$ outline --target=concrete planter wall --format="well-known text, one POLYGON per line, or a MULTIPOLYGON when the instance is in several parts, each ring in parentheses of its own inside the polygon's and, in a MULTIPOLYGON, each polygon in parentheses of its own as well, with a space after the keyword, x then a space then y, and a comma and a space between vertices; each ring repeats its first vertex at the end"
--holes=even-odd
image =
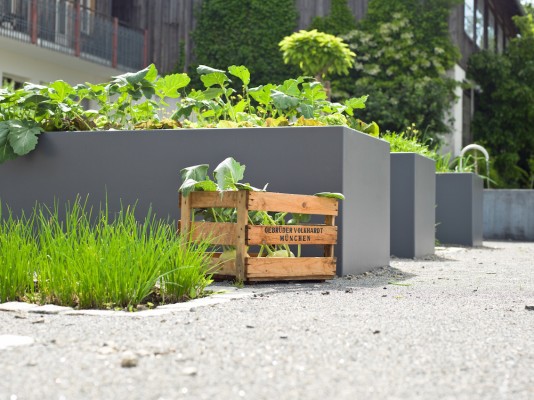
POLYGON ((502 240, 534 241, 534 190, 486 189, 484 192, 484 229, 483 234, 485 239, 502 240))
POLYGON ((436 237, 442 244, 455 244, 469 246, 481 246, 483 238, 483 179, 472 173, 438 173, 436 176, 436 237))
POLYGON ((398 257, 409 258, 421 257, 427 255, 434 254, 435 238, 435 196, 436 190, 435 161, 423 156, 413 153, 391 153, 391 223, 390 238, 391 254, 398 257))
POLYGON ((77 194, 84 196, 90 193, 90 201, 97 206, 107 197, 111 210, 118 208, 120 199, 125 204, 137 203, 139 215, 145 214, 150 204, 158 216, 178 219, 179 215, 177 190, 180 184, 179 169, 206 162, 213 168, 225 158, 231 156, 247 166, 246 181, 257 186, 269 183, 269 191, 305 194, 312 194, 320 191, 343 192, 348 200, 340 203, 339 238, 336 254, 338 258, 338 274, 355 274, 389 264, 390 183, 389 145, 385 142, 347 128, 339 127, 294 127, 287 128, 213 129, 162 131, 49 133, 41 135, 38 148, 29 155, 0 165, 0 199, 11 206, 15 212, 31 210, 36 201, 51 204, 56 198, 63 202, 74 199, 77 194))

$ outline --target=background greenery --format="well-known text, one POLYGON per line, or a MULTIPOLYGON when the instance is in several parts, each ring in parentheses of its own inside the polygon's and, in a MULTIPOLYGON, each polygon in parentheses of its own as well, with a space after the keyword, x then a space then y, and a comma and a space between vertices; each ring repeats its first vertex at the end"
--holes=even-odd
POLYGON ((323 17, 315 17, 308 29, 312 30, 317 29, 318 31, 328 33, 337 36, 345 34, 356 28, 356 21, 347 3, 347 0, 332 0, 331 3, 329 14, 323 17))
POLYGON ((193 33, 196 61, 197 65, 209 65, 215 68, 224 69, 231 65, 247 65, 251 71, 254 82, 261 84, 281 82, 290 77, 298 75, 293 67, 285 65, 277 44, 286 36, 296 31, 298 14, 293 0, 204 0, 198 10, 198 23, 193 33))
POLYGON ((421 131, 423 140, 432 139, 432 146, 437 145, 439 134, 448 133, 450 124, 446 116, 454 99, 455 81, 444 74, 452 67, 459 57, 459 51, 452 45, 448 29, 448 18, 451 6, 458 4, 458 0, 430 0, 423 2, 416 0, 405 0, 393 2, 385 0, 374 0, 369 3, 368 15, 345 37, 357 57, 355 67, 347 78, 340 79, 333 86, 333 93, 340 97, 369 94, 366 109, 362 111, 362 118, 375 121, 385 130, 401 132, 413 124, 421 131))
POLYGON ((476 82, 477 86, 475 101, 476 106, 472 128, 475 141, 486 147, 490 153, 495 173, 492 177, 500 187, 511 187, 534 188, 534 16, 534 9, 530 6, 526 6, 527 15, 513 18, 522 36, 510 41, 509 45, 502 55, 489 51, 482 51, 472 56, 469 61, 468 77, 476 82))

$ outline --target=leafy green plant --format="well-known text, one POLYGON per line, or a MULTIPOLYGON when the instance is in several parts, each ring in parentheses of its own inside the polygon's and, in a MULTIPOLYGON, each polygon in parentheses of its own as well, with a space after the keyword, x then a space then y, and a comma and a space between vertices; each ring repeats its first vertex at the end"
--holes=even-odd
POLYGON ((348 77, 341 77, 334 82, 332 90, 334 99, 343 99, 358 93, 368 93, 372 95, 359 116, 364 120, 371 118, 379 124, 384 131, 401 132, 413 124, 424 134, 424 139, 433 139, 432 147, 438 146, 440 135, 450 132, 448 113, 455 98, 454 92, 457 84, 453 79, 446 76, 446 71, 452 68, 459 58, 459 51, 451 41, 448 25, 451 8, 459 0, 400 0, 393 2, 389 0, 375 0, 369 2, 368 15, 358 23, 357 29, 342 37, 359 56, 348 77))
POLYGON ((288 79, 279 85, 270 84, 251 87, 251 72, 244 66, 231 65, 226 71, 201 65, 197 70, 205 89, 185 92, 192 79, 187 74, 181 73, 159 77, 154 64, 142 70, 114 77, 110 82, 97 85, 87 83, 73 86, 61 80, 45 85, 26 84, 23 88, 14 91, 7 88, 0 90, 0 163, 26 154, 35 148, 40 134, 45 131, 144 129, 209 128, 227 128, 269 126, 303 126, 346 125, 365 132, 378 134, 378 126, 374 123, 367 124, 356 117, 355 112, 364 108, 367 96, 348 99, 341 104, 328 101, 325 89, 321 83, 309 78, 288 79), (171 117, 168 102, 168 98, 177 99, 177 105, 171 117), (97 108, 87 110, 81 105, 84 100, 90 100, 97 108), (240 94, 231 86, 232 80, 240 82, 240 94))
POLYGON ((365 108, 367 96, 349 99, 341 103, 334 103, 327 100, 327 92, 322 84, 309 78, 288 79, 279 85, 269 84, 250 88, 250 73, 245 66, 230 66, 227 72, 201 65, 197 70, 205 87, 204 91, 194 90, 180 101, 172 118, 180 121, 184 127, 209 127, 230 128, 260 126, 304 126, 345 125, 369 133, 378 133, 378 126, 374 123, 368 124, 355 117, 355 111, 365 108), (230 86, 231 79, 240 79, 243 93, 237 94, 230 86), (194 118, 198 122, 190 122, 194 118))
POLYGON ((534 8, 526 6, 526 15, 514 17, 514 21, 519 29, 520 35, 512 40, 502 54, 492 51, 481 51, 472 55, 468 62, 468 77, 476 82, 475 100, 477 107, 475 108, 472 125, 472 131, 476 142, 484 146, 490 152, 493 168, 492 177, 500 187, 517 188, 532 188, 534 173, 534 136, 532 132, 534 121, 534 8))
POLYGON ((345 34, 356 28, 356 21, 352 12, 347 3, 347 0, 331 0, 329 15, 322 17, 315 17, 308 29, 316 29, 316 30, 337 36, 345 34))
MULTIPOLYGON (((223 197, 225 191, 247 190, 252 191, 266 191, 267 185, 262 189, 255 188, 248 183, 241 183, 246 166, 241 164, 231 157, 222 161, 213 171, 213 180, 208 176, 209 164, 203 164, 185 168, 180 171, 182 182, 179 191, 183 196, 187 196, 194 191, 219 191, 223 197)), ((257 225, 280 225, 305 223, 310 221, 310 215, 282 212, 249 211, 248 218, 250 224, 257 225), (287 222, 286 217, 290 218, 287 222)), ((237 211, 233 208, 206 208, 201 210, 196 215, 201 217, 203 221, 216 222, 237 222, 237 211)), ((265 251, 268 257, 295 257, 288 245, 261 245, 258 257, 262 257, 265 251)), ((233 246, 225 246, 219 260, 223 262, 234 259, 237 255, 233 246)), ((344 196, 339 193, 322 192, 314 195, 321 197, 327 197, 343 200, 344 196)), ((300 244, 296 255, 300 257, 300 244)))
POLYGON ((58 206, 49 209, 41 205, 36 207, 31 217, 16 219, 9 214, 4 217, 0 229, 0 300, 25 300, 85 308, 118 308, 132 309, 143 303, 158 304, 168 302, 182 301, 200 296, 211 281, 208 270, 210 255, 207 242, 191 243, 183 236, 177 236, 172 223, 157 219, 149 213, 143 222, 136 222, 133 207, 124 207, 115 215, 111 215, 106 209, 94 214, 78 199, 71 205, 67 205, 64 219, 60 219, 58 206))
MULTIPOLYGON (((298 16, 294 0, 206 0, 201 2, 197 10, 197 23, 192 35, 194 43, 195 59, 198 65, 209 65, 221 69, 233 64, 240 65, 247 65, 254 76, 257 84, 267 84, 271 82, 280 82, 296 74, 296 70, 284 64, 280 53, 277 44, 282 38, 290 34, 297 28, 298 16)), ((190 66, 191 70, 195 70, 194 66, 190 66)))
POLYGON ((428 144, 423 143, 420 138, 420 133, 413 124, 405 131, 398 134, 393 132, 388 131, 381 133, 380 137, 385 140, 390 144, 390 150, 392 153, 399 152, 412 152, 435 160, 436 164, 436 172, 451 172, 450 160, 451 156, 450 153, 443 155, 430 148, 428 144))
POLYGON ((302 30, 284 38, 279 44, 283 57, 285 63, 296 65, 302 70, 305 75, 313 76, 317 81, 326 83, 328 97, 330 97, 330 83, 325 77, 335 75, 347 75, 350 69, 354 64, 354 58, 356 54, 350 50, 349 46, 341 38, 325 33, 314 30, 308 31, 302 30))

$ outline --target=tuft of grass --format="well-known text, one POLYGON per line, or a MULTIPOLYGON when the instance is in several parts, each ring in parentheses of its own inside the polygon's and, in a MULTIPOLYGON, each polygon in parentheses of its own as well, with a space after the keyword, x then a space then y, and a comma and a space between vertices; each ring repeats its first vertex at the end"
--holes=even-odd
POLYGON ((14 219, 10 210, 4 212, 0 202, 0 302, 14 301, 18 301, 27 296, 32 296, 34 292, 34 278, 35 268, 34 259, 37 252, 37 244, 34 238, 32 231, 28 228, 33 225, 33 218, 29 219, 23 216, 17 220, 14 219))
POLYGON ((118 213, 111 216, 107 208, 94 214, 78 199, 65 207, 65 218, 61 219, 57 204, 52 209, 38 205, 30 218, 16 220, 10 217, 0 225, 0 296, 0 300, 20 299, 83 308, 122 308, 131 310, 143 303, 157 304, 181 301, 201 296, 208 285, 212 282, 209 268, 209 242, 192 243, 185 237, 177 234, 171 222, 157 219, 150 213, 139 223, 134 216, 134 207, 122 207, 118 213), (36 276, 36 288, 32 287, 36 276), (18 252, 16 256, 5 255, 18 252))

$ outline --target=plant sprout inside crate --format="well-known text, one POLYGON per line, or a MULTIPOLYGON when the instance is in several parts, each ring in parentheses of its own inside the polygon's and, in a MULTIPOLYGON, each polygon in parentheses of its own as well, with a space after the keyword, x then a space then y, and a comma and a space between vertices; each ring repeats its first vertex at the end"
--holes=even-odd
POLYGON ((217 266, 215 276, 230 276, 242 281, 299 280, 324 280, 334 278, 336 271, 336 260, 334 256, 334 246, 337 242, 337 228, 334 221, 338 213, 338 203, 336 199, 313 196, 263 192, 239 191, 225 192, 193 192, 186 196, 181 196, 180 202, 181 212, 180 228, 183 233, 189 232, 194 240, 209 238, 214 245, 233 246, 236 251, 236 258, 220 264, 217 259, 220 254, 214 255, 213 262, 217 266), (324 224, 280 225, 250 225, 248 217, 250 211, 283 212, 324 216, 324 224), (248 252, 249 247, 262 245, 320 245, 324 247, 324 257, 260 257, 248 252), (207 208, 235 208, 237 213, 237 223, 222 223, 193 221, 195 209, 207 208))

